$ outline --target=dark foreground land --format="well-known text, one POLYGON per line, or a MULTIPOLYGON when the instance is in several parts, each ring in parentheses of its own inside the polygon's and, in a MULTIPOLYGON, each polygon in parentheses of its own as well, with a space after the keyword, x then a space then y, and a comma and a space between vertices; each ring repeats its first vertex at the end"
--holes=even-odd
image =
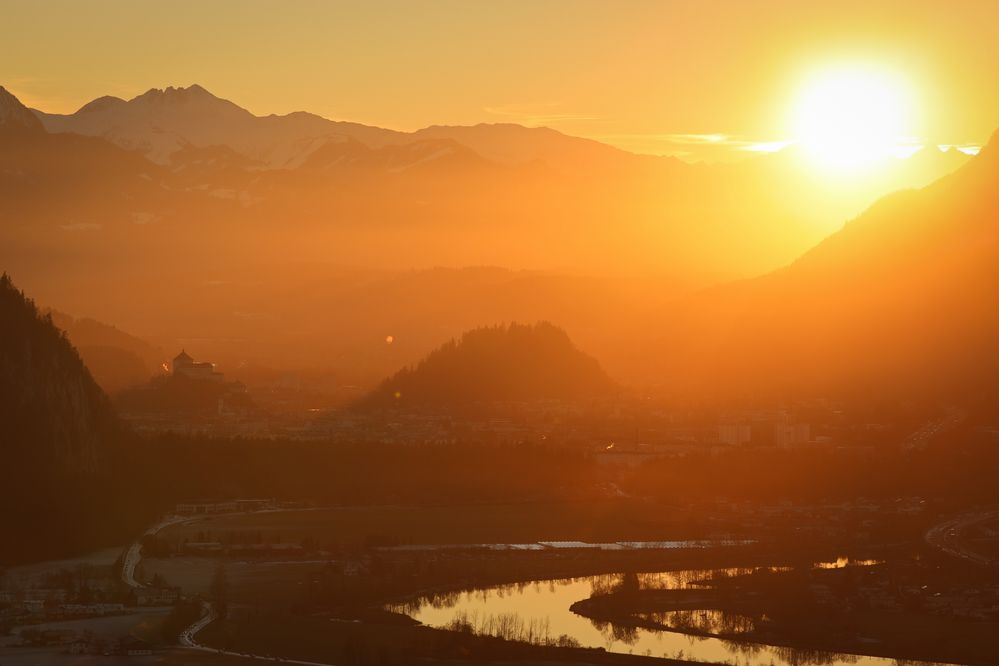
POLYGON ((692 589, 669 590, 644 589, 625 575, 615 590, 573 604, 572 611, 596 621, 623 627, 669 630, 806 649, 876 655, 894 658, 984 665, 999 663, 999 604, 999 576, 996 571, 963 567, 933 558, 896 557, 888 561, 833 569, 761 569, 749 574, 708 578, 692 589))
MULTIPOLYGON (((170 633, 155 629, 163 647, 198 618, 203 600, 224 614, 195 635, 196 642, 211 649, 277 660, 295 659, 339 666, 347 664, 470 663, 626 664, 647 658, 583 647, 571 635, 509 632, 506 637, 477 635, 475 627, 456 624, 445 629, 418 625, 405 614, 425 603, 448 605, 464 591, 541 581, 600 576, 607 582, 573 610, 620 638, 636 628, 676 631, 694 636, 720 636, 747 646, 759 643, 785 647, 796 663, 826 663, 816 650, 979 665, 998 663, 995 644, 999 582, 989 567, 973 566, 922 540, 928 528, 951 521, 919 499, 783 505, 679 506, 642 499, 592 498, 564 501, 335 507, 211 515, 172 525, 145 540, 136 576, 146 585, 178 586, 186 600, 161 617, 177 625, 170 633), (729 539, 739 546, 611 550, 540 547, 536 541, 638 541, 654 539, 729 539), (641 572, 741 569, 687 590, 644 589, 632 583, 641 572), (533 543, 537 550, 491 549, 480 545, 533 543), (841 555, 862 561, 861 565, 827 570, 841 555)), ((69 663, 65 651, 9 648, 0 663, 69 663)), ((992 523, 970 525, 955 541, 980 544, 992 523)), ((174 663, 174 651, 160 647, 147 662, 174 663)), ((223 657, 214 653, 186 650, 200 661, 223 657)))
MULTIPOLYGON (((590 663, 622 663, 637 658, 576 647, 571 637, 547 636, 538 645, 416 625, 406 615, 384 609, 389 604, 399 611, 428 599, 443 603, 457 592, 523 582, 611 574, 615 587, 572 608, 626 636, 629 627, 644 627, 786 646, 806 654, 815 650, 984 665, 997 662, 993 637, 999 624, 990 614, 996 581, 989 570, 964 571, 954 559, 921 542, 926 516, 886 532, 894 540, 870 539, 847 547, 865 565, 826 570, 812 567, 815 562, 835 561, 844 551, 819 538, 795 542, 772 534, 752 545, 702 550, 592 550, 492 551, 480 548, 408 549, 397 544, 411 543, 417 534, 430 534, 446 545, 469 533, 482 543, 520 543, 534 540, 579 506, 520 505, 348 508, 222 516, 167 529, 161 539, 168 546, 207 536, 222 543, 258 531, 265 540, 325 542, 338 549, 335 555, 308 555, 280 567, 221 558, 161 558, 148 560, 144 566, 169 578, 171 560, 202 567, 201 590, 209 595, 208 581, 218 561, 227 562, 231 583, 227 619, 214 622, 197 637, 200 642, 220 649, 329 663, 409 663, 410 658, 431 661, 590 663), (630 572, 777 566, 781 572, 723 579, 690 591, 628 590, 626 583, 630 572), (722 611, 735 621, 699 626, 697 612, 679 616, 673 611, 702 611, 722 611)), ((610 525, 619 520, 632 539, 651 524, 676 536, 690 517, 662 519, 662 507, 609 501, 584 503, 595 518, 587 535, 611 540, 610 525)), ((786 516, 773 519, 795 533, 794 524, 810 521, 808 512, 795 519, 786 516)), ((730 515, 723 522, 731 531, 740 522, 730 515)), ((842 514, 828 522, 852 525, 842 514)))

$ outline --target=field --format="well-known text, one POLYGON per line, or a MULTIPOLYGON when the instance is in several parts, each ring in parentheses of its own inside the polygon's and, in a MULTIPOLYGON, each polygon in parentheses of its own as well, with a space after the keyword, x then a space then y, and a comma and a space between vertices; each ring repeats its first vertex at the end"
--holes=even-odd
POLYGON ((656 540, 707 536, 705 525, 694 521, 681 509, 628 500, 440 506, 362 506, 215 516, 183 525, 172 526, 161 533, 161 537, 177 546, 184 541, 225 541, 239 534, 259 535, 272 542, 299 543, 303 538, 318 539, 321 549, 355 548, 367 545, 484 543, 516 543, 564 540, 600 541, 656 540))
MULTIPOLYGON (((308 573, 320 568, 321 564, 314 562, 249 562, 224 559, 226 576, 231 602, 239 604, 256 605, 265 599, 268 604, 280 606, 290 602, 298 601, 301 597, 301 585, 308 573)), ((186 557, 144 559, 140 565, 142 575, 146 580, 157 574, 170 585, 180 586, 185 595, 208 595, 214 575, 220 560, 211 558, 186 557)))
POLYGON ((56 574, 63 570, 77 570, 80 566, 106 568, 108 571, 125 548, 124 544, 119 547, 99 550, 72 559, 50 560, 11 567, 6 570, 5 574, 0 570, 0 584, 16 582, 18 586, 35 586, 44 587, 44 579, 48 576, 56 574))
POLYGON ((151 608, 139 608, 125 614, 46 623, 33 625, 29 628, 37 630, 58 629, 68 629, 80 632, 89 631, 95 634, 117 636, 131 635, 137 638, 153 642, 158 640, 160 633, 160 628, 164 619, 170 613, 171 607, 155 607, 151 608))
POLYGON ((179 648, 172 648, 160 651, 150 656, 134 656, 126 658, 95 655, 69 655, 63 647, 43 647, 0 649, 0 657, 4 666, 106 666, 123 662, 133 666, 139 664, 146 666, 248 666, 257 662, 251 659, 231 656, 225 656, 179 648))

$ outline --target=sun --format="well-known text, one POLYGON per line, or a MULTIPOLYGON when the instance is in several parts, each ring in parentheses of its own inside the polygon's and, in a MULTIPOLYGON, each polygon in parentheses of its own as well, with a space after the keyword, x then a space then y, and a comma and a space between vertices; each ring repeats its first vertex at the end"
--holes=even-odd
POLYGON ((912 142, 914 106, 910 91, 903 78, 891 72, 873 67, 851 66, 824 70, 811 76, 800 89, 792 109, 793 141, 813 162, 825 168, 842 172, 860 172, 903 153, 912 142))

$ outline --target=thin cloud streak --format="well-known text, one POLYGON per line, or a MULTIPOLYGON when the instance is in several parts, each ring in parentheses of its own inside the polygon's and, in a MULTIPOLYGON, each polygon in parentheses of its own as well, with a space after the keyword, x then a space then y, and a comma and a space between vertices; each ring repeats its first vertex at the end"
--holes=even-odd
POLYGON ((602 122, 602 118, 591 114, 563 112, 557 110, 561 103, 557 102, 550 102, 541 104, 513 104, 483 107, 483 111, 488 114, 503 117, 509 120, 528 125, 547 125, 568 122, 602 122))

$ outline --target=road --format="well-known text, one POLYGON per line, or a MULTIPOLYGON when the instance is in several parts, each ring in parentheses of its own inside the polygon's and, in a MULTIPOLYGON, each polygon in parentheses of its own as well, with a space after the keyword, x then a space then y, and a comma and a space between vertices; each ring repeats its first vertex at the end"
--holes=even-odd
POLYGON ((209 602, 202 602, 202 617, 182 631, 178 638, 179 643, 185 647, 196 649, 208 650, 216 652, 219 650, 213 650, 196 642, 195 637, 198 633, 210 624, 217 619, 216 615, 212 606, 209 602))
POLYGON ((196 641, 197 634, 217 619, 215 612, 211 603, 203 602, 203 614, 201 618, 181 632, 178 638, 180 644, 185 648, 223 655, 290 664, 301 666, 334 666, 333 664, 283 658, 274 656, 254 654, 208 647, 196 641))
POLYGON ((963 533, 971 527, 979 523, 988 521, 999 520, 999 510, 989 510, 963 514, 949 519, 929 529, 925 534, 925 539, 927 543, 950 555, 982 566, 999 565, 999 558, 993 558, 977 552, 972 549, 963 537, 963 533))
POLYGON ((178 516, 168 516, 145 531, 141 537, 131 544, 126 552, 122 568, 121 576, 124 583, 133 588, 144 587, 144 585, 135 579, 135 570, 141 559, 142 541, 145 536, 155 536, 163 529, 171 525, 192 521, 194 518, 178 516))
POLYGON ((966 418, 967 414, 962 410, 952 407, 945 409, 944 416, 929 421, 905 438, 902 444, 902 449, 908 451, 921 450, 925 449, 930 441, 960 426, 966 418))
MULTIPOLYGON (((182 631, 178 637, 179 644, 184 648, 222 655, 277 662, 299 666, 336 666, 332 664, 282 658, 266 655, 258 655, 208 647, 197 642, 196 635, 218 618, 210 602, 202 601, 202 616, 196 621, 182 631)), ((135 578, 135 570, 141 560, 142 539, 147 536, 154 536, 168 526, 194 521, 201 517, 168 516, 147 529, 140 538, 130 545, 125 555, 121 574, 123 582, 134 589, 145 585, 135 578)))

